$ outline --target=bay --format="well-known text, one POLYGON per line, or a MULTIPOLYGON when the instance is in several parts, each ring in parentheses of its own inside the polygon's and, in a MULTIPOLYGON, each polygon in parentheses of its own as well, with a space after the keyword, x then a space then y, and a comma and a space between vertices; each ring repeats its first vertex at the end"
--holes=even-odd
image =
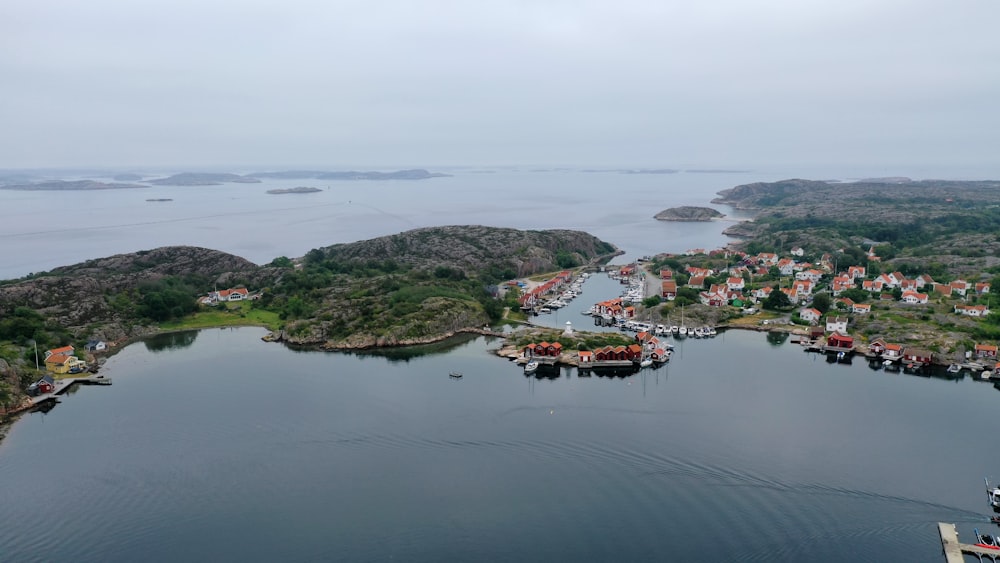
POLYGON ((9 561, 341 560, 632 561, 938 561, 941 557, 935 522, 957 522, 962 539, 988 526, 982 478, 1000 465, 988 435, 1000 395, 983 382, 918 377, 871 370, 864 361, 832 365, 775 335, 731 330, 713 339, 679 341, 671 363, 627 378, 583 377, 568 367, 556 379, 525 377, 513 363, 489 355, 500 341, 469 337, 427 350, 379 356, 296 351, 260 341, 263 329, 242 328, 171 334, 128 346, 110 359, 105 369, 114 386, 79 388, 48 414, 24 415, 0 445, 0 545, 9 561), (447 377, 452 370, 465 373, 461 381, 447 377))

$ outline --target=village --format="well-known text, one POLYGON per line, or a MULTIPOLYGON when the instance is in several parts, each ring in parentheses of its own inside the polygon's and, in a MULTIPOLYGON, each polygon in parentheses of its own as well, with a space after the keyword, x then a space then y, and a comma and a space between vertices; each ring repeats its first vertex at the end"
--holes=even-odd
MULTIPOLYGON (((873 247, 866 252, 869 267, 853 265, 838 270, 836 255, 827 253, 812 262, 804 260, 805 251, 795 246, 784 256, 769 252, 750 254, 732 249, 692 250, 680 255, 663 255, 607 269, 607 273, 629 287, 621 296, 595 303, 588 312, 599 323, 635 333, 634 343, 587 350, 567 350, 558 342, 531 342, 516 351, 517 360, 533 371, 535 366, 572 365, 581 369, 626 368, 661 364, 669 360, 672 348, 665 338, 703 337, 728 328, 789 332, 805 351, 823 353, 830 362, 850 363, 855 355, 864 357, 872 368, 921 374, 947 366, 946 373, 955 374, 966 370, 1000 383, 1000 366, 997 362, 997 342, 965 340, 948 349, 921 338, 890 337, 875 330, 872 321, 880 317, 906 320, 915 325, 929 325, 932 317, 954 325, 961 321, 973 327, 988 318, 991 285, 988 281, 956 279, 939 283, 926 273, 906 275, 899 271, 884 272, 873 247), (718 309, 722 320, 710 326, 686 327, 684 320, 684 308, 718 309), (705 267, 705 262, 727 262, 726 268, 705 267), (667 263, 683 266, 670 268, 667 263)), ((581 291, 572 271, 562 271, 541 284, 510 283, 523 290, 519 298, 522 310, 532 314, 564 302, 567 289, 572 286, 571 297, 581 291)))

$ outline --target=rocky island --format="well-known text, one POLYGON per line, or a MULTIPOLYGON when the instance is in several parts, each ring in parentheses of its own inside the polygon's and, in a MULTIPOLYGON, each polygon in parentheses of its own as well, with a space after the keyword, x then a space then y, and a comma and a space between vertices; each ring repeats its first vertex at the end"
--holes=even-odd
POLYGON ((725 215, 714 209, 706 207, 688 206, 680 206, 661 211, 654 216, 655 219, 663 221, 692 222, 706 222, 715 219, 725 217, 725 215))
POLYGON ((319 188, 313 187, 297 187, 293 188, 283 188, 267 190, 266 193, 271 194, 296 194, 313 193, 323 191, 319 188))
POLYGON ((0 189, 10 190, 33 191, 73 191, 96 190, 107 190, 148 189, 149 186, 125 183, 108 183, 90 180, 77 180, 73 181, 55 180, 32 183, 24 183, 5 185, 0 185, 0 189))
POLYGON ((261 183, 258 178, 228 173, 193 173, 187 172, 177 174, 164 178, 148 180, 148 183, 155 185, 172 186, 205 186, 220 185, 224 183, 261 183))
POLYGON ((369 171, 365 172, 353 171, 288 171, 255 173, 247 176, 253 178, 290 179, 349 180, 420 180, 443 177, 450 177, 451 175, 443 173, 433 173, 423 169, 410 169, 390 172, 369 171))

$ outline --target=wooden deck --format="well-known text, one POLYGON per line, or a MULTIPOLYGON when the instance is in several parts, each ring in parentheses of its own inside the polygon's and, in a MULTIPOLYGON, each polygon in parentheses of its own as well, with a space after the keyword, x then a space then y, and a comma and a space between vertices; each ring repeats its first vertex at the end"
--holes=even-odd
POLYGON ((938 527, 944 555, 947 563, 963 563, 965 560, 963 553, 979 556, 986 556, 992 558, 1000 558, 1000 549, 992 549, 979 547, 975 545, 959 543, 958 534, 954 524, 938 522, 938 527))
POLYGON ((72 377, 56 379, 54 383, 54 390, 50 393, 42 394, 31 398, 32 405, 36 405, 46 401, 53 400, 59 395, 63 394, 67 390, 73 385, 77 383, 92 385, 112 385, 112 379, 99 375, 93 374, 82 377, 72 377))

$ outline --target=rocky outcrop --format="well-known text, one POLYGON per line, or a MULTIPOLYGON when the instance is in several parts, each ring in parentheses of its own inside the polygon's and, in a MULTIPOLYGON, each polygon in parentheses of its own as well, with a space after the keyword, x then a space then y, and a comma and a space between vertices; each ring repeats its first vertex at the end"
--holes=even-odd
POLYGON ((718 218, 725 217, 724 214, 714 209, 706 207, 688 206, 681 206, 663 210, 653 216, 655 219, 663 221, 694 222, 706 222, 718 218))

